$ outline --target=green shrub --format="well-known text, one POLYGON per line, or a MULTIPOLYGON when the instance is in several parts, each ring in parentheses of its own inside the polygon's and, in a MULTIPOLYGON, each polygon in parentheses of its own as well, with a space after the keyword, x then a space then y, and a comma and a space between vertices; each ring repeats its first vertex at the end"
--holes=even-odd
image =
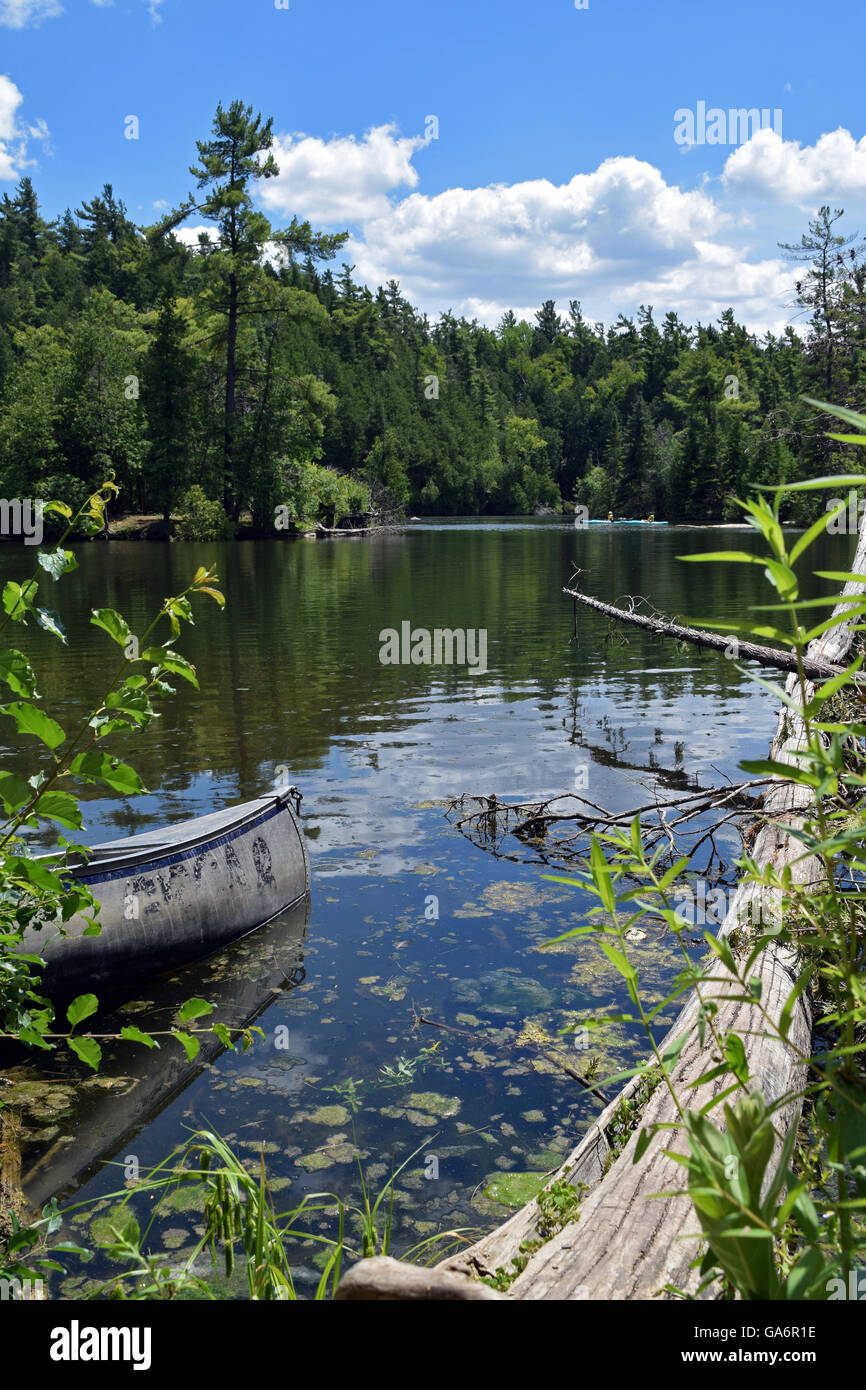
POLYGON ((233 539, 234 534, 234 524, 226 514, 221 503, 208 498, 200 485, 194 485, 179 499, 177 510, 181 514, 176 526, 176 533, 179 539, 190 541, 207 541, 233 539))

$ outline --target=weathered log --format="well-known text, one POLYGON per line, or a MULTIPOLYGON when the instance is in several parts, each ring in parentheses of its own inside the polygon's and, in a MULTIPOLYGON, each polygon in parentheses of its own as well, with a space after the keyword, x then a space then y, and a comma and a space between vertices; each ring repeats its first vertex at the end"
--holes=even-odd
POLYGON ((500 1300, 502 1296, 484 1284, 438 1268, 431 1269, 402 1263, 389 1257, 379 1256, 364 1259, 350 1269, 341 1281, 335 1295, 336 1301, 455 1301, 500 1300))
MULTIPOLYGON (((562 591, 577 602, 615 620, 645 629, 659 636, 672 637, 698 646, 724 652, 736 641, 736 654, 738 658, 756 661, 764 666, 796 674, 798 669, 796 656, 791 652, 736 638, 734 634, 725 635, 681 625, 659 616, 652 616, 620 608, 567 587, 562 591)), ((804 674, 812 680, 828 679, 840 673, 843 666, 817 654, 804 657, 804 674)), ((819 644, 813 643, 809 649, 809 653, 819 644)))

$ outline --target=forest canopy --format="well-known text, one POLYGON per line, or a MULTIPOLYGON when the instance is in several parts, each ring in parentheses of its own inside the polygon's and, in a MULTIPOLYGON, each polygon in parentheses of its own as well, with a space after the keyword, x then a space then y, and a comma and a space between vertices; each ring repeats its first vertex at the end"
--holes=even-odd
POLYGON ((520 514, 585 504, 592 516, 621 515, 707 523, 735 516, 734 499, 753 486, 852 469, 847 447, 826 439, 827 420, 801 398, 805 395, 862 408, 866 391, 866 266, 861 245, 838 230, 842 212, 823 207, 798 244, 781 248, 802 269, 794 307, 801 330, 756 337, 726 309, 715 324, 689 326, 672 310, 657 318, 651 305, 609 326, 588 322, 576 297, 563 317, 549 299, 528 323, 508 311, 495 329, 445 312, 434 322, 407 302, 395 280, 374 291, 353 281, 353 268, 340 259, 347 233, 321 233, 299 218, 277 230, 255 205, 256 184, 276 173, 271 124, 238 101, 217 110, 209 138, 199 142, 190 199, 153 226, 135 226, 111 185, 53 221, 44 220, 29 177, 0 202, 0 489, 5 497, 59 497, 74 506, 113 472, 122 511, 169 516, 192 490, 199 506, 216 503, 231 521, 248 512, 257 527, 271 528, 279 506, 298 524, 378 507, 429 514, 520 514), (177 232, 189 217, 209 228, 192 247, 177 232))

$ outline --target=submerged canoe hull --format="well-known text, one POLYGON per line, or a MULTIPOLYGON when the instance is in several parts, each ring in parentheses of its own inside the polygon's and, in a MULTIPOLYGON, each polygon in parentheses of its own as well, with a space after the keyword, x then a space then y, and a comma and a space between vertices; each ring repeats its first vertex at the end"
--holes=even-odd
POLYGON ((71 870, 75 878, 89 887, 100 904, 98 935, 84 935, 89 923, 85 917, 73 917, 59 936, 50 928, 26 933, 22 950, 39 953, 46 962, 44 986, 49 995, 77 990, 83 985, 116 984, 147 977, 217 950, 267 922, 305 897, 309 889, 309 863, 303 833, 287 792, 276 794, 160 832, 151 832, 95 848, 88 862, 71 870))

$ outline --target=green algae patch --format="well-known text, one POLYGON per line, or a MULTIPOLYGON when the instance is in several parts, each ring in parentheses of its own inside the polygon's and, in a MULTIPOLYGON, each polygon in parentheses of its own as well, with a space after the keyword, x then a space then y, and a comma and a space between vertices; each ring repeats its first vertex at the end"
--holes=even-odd
POLYGON ((506 1173, 500 1172, 492 1176, 490 1181, 483 1191, 483 1196, 499 1204, 514 1210, 519 1209, 535 1198, 545 1185, 546 1177, 540 1172, 513 1171, 506 1173))
POLYGON ((178 1187, 167 1195, 162 1197, 159 1203, 160 1213, 174 1212, 178 1213, 194 1211, 203 1213, 209 1190, 204 1183, 189 1183, 178 1187))
POLYGON ((407 1107, 443 1118, 451 1118, 460 1112, 461 1102, 458 1098, 445 1096, 435 1092, 422 1092, 409 1095, 407 1102, 407 1107))
POLYGON ((336 1127, 349 1121, 350 1117, 349 1112, 344 1106, 337 1104, 320 1107, 305 1117, 313 1123, 330 1127, 336 1127))
POLYGON ((296 1159, 296 1164, 308 1172, 312 1172, 324 1169, 332 1166, 334 1160, 332 1156, 327 1155, 321 1151, 302 1156, 296 1159))

